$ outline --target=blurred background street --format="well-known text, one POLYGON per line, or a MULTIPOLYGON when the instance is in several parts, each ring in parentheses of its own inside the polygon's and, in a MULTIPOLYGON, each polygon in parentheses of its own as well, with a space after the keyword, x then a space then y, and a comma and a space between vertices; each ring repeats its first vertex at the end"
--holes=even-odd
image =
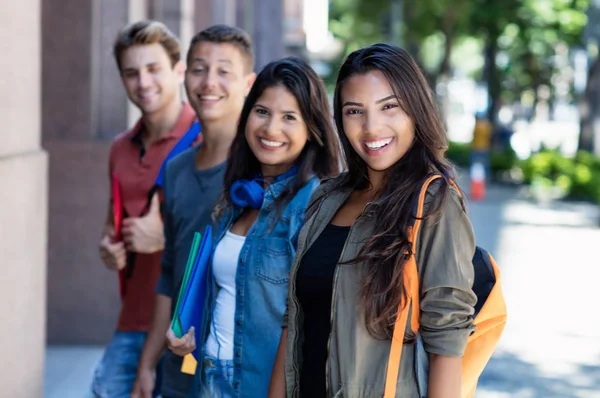
POLYGON ((254 41, 257 71, 270 61, 292 54, 306 58, 324 80, 332 96, 338 66, 349 52, 380 40, 405 47, 426 72, 447 129, 449 142, 447 157, 459 167, 461 188, 469 195, 469 210, 479 244, 493 254, 500 267, 509 317, 504 335, 478 386, 477 398, 507 398, 600 397, 600 326, 598 322, 600 217, 600 0, 133 0, 111 1, 89 0, 0 0, 0 31, 8 37, 0 57, 0 116, 3 121, 0 157, 0 251, 3 276, 0 280, 0 312, 2 319, 0 382, 4 387, 0 396, 23 398, 86 398, 94 367, 114 329, 120 305, 116 274, 105 269, 98 257, 98 242, 108 200, 107 153, 113 137, 132 126, 140 114, 127 100, 110 49, 118 30, 126 24, 148 18, 164 22, 181 40, 184 55, 193 34, 217 22, 245 28, 254 41))

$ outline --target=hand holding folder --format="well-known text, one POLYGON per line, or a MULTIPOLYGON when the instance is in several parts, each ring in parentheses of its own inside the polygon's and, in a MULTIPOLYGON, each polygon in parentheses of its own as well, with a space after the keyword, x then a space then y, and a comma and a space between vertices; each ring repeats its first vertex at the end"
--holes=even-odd
MULTIPOLYGON (((212 230, 211 226, 207 226, 203 235, 197 232, 195 233, 186 266, 177 301, 171 326, 173 333, 180 339, 192 326, 197 331, 199 336, 202 329, 202 323, 208 290, 208 282, 207 278, 209 269, 209 262, 212 249, 212 230)), ((192 365, 195 369, 195 362, 199 360, 198 355, 198 347, 192 354, 193 358, 186 357, 184 361, 184 368, 191 370, 188 366, 192 365), (190 359, 195 359, 195 361, 190 361, 190 359)), ((183 367, 182 371, 188 373, 183 367)), ((202 344, 197 342, 197 346, 202 344)))

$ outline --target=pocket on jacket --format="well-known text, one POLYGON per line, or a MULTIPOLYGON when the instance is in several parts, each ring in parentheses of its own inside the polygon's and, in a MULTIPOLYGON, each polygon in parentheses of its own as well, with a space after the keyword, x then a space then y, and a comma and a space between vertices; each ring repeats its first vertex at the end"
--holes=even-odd
POLYGON ((271 238, 261 239, 260 244, 261 258, 256 270, 257 276, 269 282, 276 284, 283 284, 288 282, 289 272, 291 265, 291 253, 288 240, 284 238, 279 238, 269 237, 271 238))

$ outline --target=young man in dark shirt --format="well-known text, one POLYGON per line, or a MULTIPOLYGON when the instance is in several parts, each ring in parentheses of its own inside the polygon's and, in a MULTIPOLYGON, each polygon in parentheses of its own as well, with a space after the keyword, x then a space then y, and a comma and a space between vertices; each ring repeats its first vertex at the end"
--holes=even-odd
MULTIPOLYGON (((203 232, 206 226, 212 223, 211 213, 222 190, 226 161, 230 146, 236 134, 237 124, 243 105, 244 100, 254 81, 251 40, 247 33, 237 28, 221 25, 216 25, 203 30, 192 39, 188 53, 185 85, 189 100, 203 128, 203 143, 199 146, 186 151, 167 163, 163 189, 165 196, 165 231, 166 243, 162 263, 162 271, 156 292, 156 304, 152 325, 144 348, 132 397, 149 397, 154 388, 156 376, 156 367, 167 343, 165 335, 169 328, 178 291, 195 231, 203 232)), ((193 376, 181 372, 182 359, 167 350, 163 362, 163 373, 161 394, 163 398, 185 398, 193 383, 193 376)))

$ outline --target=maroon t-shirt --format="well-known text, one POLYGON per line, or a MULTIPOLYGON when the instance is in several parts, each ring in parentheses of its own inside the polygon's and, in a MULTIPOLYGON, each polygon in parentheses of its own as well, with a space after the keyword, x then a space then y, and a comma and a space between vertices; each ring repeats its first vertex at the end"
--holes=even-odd
MULTIPOLYGON (((178 141, 189 129, 195 120, 195 113, 189 104, 184 103, 182 112, 173 130, 153 143, 144 151, 141 143, 140 134, 143 124, 141 120, 130 130, 117 137, 111 147, 109 162, 109 177, 115 172, 120 184, 123 206, 126 215, 130 217, 139 217, 147 206, 149 192, 154 185, 162 164, 164 160, 178 141)), ((150 254, 136 253, 132 275, 125 280, 125 294, 122 299, 122 306, 117 326, 118 331, 148 331, 154 308, 156 285, 160 275, 162 251, 150 254)))

